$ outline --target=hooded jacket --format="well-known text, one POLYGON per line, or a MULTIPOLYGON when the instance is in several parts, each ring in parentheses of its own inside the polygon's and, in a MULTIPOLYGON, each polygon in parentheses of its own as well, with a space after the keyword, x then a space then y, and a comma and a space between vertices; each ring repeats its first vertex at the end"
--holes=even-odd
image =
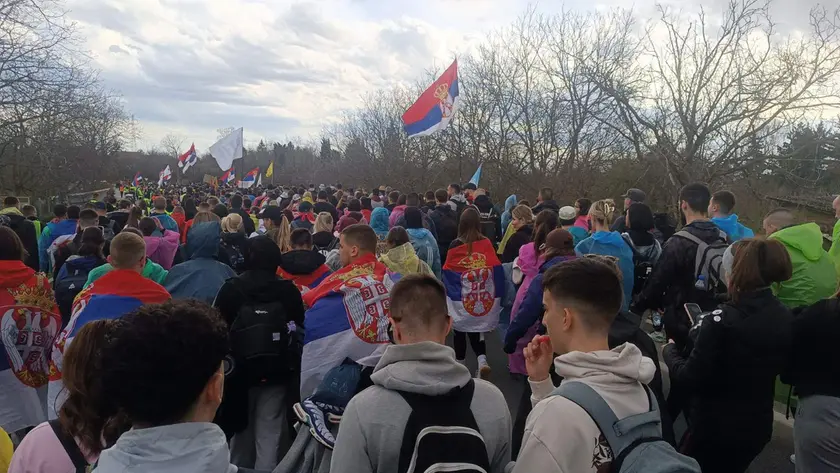
POLYGON ((144 236, 144 240, 146 245, 146 256, 151 260, 159 265, 166 270, 171 269, 175 255, 179 248, 180 233, 165 229, 163 236, 144 236))
POLYGON ((711 221, 727 234, 727 240, 730 244, 743 239, 754 237, 754 232, 750 229, 739 222, 737 214, 732 214, 725 217, 715 217, 711 218, 711 221))
MULTIPOLYGON (((573 402, 561 396, 549 396, 554 388, 550 377, 539 383, 531 382, 533 410, 527 421, 521 450, 512 472, 517 473, 590 473, 596 473, 613 460, 610 449, 602 446, 601 434, 597 426, 585 410, 573 402)), ((600 394, 619 419, 649 411, 649 399, 643 385, 649 383, 654 376, 655 368, 654 363, 643 355, 635 345, 627 343, 608 351, 584 352, 571 352, 557 357, 554 364, 556 373, 564 378, 564 382, 575 381, 584 383, 600 394)))
MULTIPOLYGON (((396 390, 437 397, 470 382, 471 374, 468 369, 456 361, 453 348, 428 341, 413 344, 388 346, 371 376, 372 386, 353 397, 346 409, 342 418, 330 469, 331 473, 380 473, 397 471, 405 427, 412 410, 396 390)), ((510 458, 510 443, 511 421, 509 408, 501 392, 489 382, 476 379, 471 409, 486 446, 492 473, 502 473, 510 458)))
POLYGON ((791 308, 811 305, 822 299, 830 297, 837 291, 837 276, 834 264, 826 251, 822 248, 822 233, 817 223, 806 223, 785 228, 772 234, 769 238, 779 241, 785 245, 790 256, 793 268, 792 277, 787 281, 773 285, 773 291, 782 303, 791 308))
POLYGON ((331 274, 331 270, 326 266, 326 257, 317 250, 292 250, 282 255, 280 265, 276 273, 286 279, 292 281, 299 290, 303 293, 316 287, 326 277, 331 274))
POLYGON ((20 238, 27 253, 25 264, 37 272, 40 268, 39 263, 39 256, 38 233, 35 224, 31 221, 24 217, 20 210, 14 207, 11 207, 0 210, 0 221, 8 219, 8 225, 20 238))
POLYGON ((387 235, 390 227, 389 220, 390 212, 385 207, 379 207, 381 208, 374 209, 371 215, 371 220, 370 225, 380 239, 384 239, 387 235))
POLYGON ((619 261, 619 267, 622 273, 622 285, 624 294, 622 310, 627 310, 632 299, 634 280, 634 273, 633 252, 618 232, 612 232, 598 231, 577 245, 575 250, 579 257, 588 254, 593 254, 606 255, 618 257, 619 261))
POLYGON ((413 247, 418 257, 428 265, 436 278, 441 279, 441 273, 442 269, 441 260, 439 249, 437 242, 430 231, 424 228, 419 228, 415 229, 406 229, 413 247))
POLYGON ((535 216, 543 210, 551 210, 555 212, 559 211, 560 207, 555 200, 546 200, 537 204, 532 210, 535 216))
POLYGON ((517 205, 517 198, 515 194, 509 196, 505 201, 504 211, 501 216, 501 229, 507 229, 512 220, 512 211, 517 205))
POLYGON ((399 218, 403 216, 408 205, 397 205, 391 212, 389 216, 389 227, 397 226, 397 222, 399 218))
POLYGON ((186 246, 186 253, 189 260, 172 267, 167 276, 164 285, 174 299, 183 299, 194 298, 202 301, 211 304, 219 290, 226 280, 236 275, 233 269, 215 259, 219 251, 221 235, 221 227, 219 222, 204 222, 193 224, 189 230, 186 246))
POLYGON ((450 197, 447 203, 452 210, 457 214, 459 218, 464 209, 469 205, 467 199, 464 195, 459 193, 460 194, 455 194, 450 197))
POLYGON ((230 463, 229 450, 224 432, 217 425, 210 423, 187 422, 143 429, 133 429, 121 435, 114 446, 102 452, 96 469, 97 473, 177 473, 192 472, 215 473, 236 473, 239 469, 230 463))
POLYGON ((413 274, 420 274, 434 276, 433 272, 427 263, 418 257, 413 247, 410 243, 406 243, 390 250, 379 257, 380 261, 387 266, 389 270, 402 276, 413 274))
POLYGON ((159 212, 152 210, 149 215, 152 218, 159 220, 163 228, 175 232, 179 232, 179 227, 176 221, 165 212, 159 212))
POLYGON ((38 241, 39 265, 42 272, 48 272, 50 269, 50 259, 48 254, 48 250, 54 241, 59 237, 67 235, 75 235, 78 221, 74 219, 66 219, 48 223, 46 227, 43 231, 40 240, 38 241))
POLYGON ((767 288, 741 295, 738 302, 727 302, 702 320, 695 344, 688 357, 684 357, 673 343, 663 347, 663 356, 673 383, 679 383, 690 395, 689 421, 692 432, 692 443, 703 449, 719 450, 718 445, 758 452, 771 439, 773 427, 773 407, 777 376, 783 373, 790 359, 792 314, 767 288))
MULTIPOLYGON (((517 290, 513 305, 511 311, 511 318, 510 323, 513 324, 517 315, 520 311, 520 307, 524 301, 531 283, 539 273, 539 270, 544 261, 541 255, 537 253, 534 243, 532 242, 521 247, 519 253, 518 266, 522 273, 523 277, 522 283, 517 290)), ((518 350, 509 356, 510 371, 513 373, 527 374, 522 350, 518 350)), ((530 333, 532 339, 537 330, 534 327, 530 333)))
MULTIPOLYGON (((144 277, 157 283, 162 285, 168 275, 168 271, 163 269, 161 266, 147 258, 146 263, 141 274, 144 277)), ((86 288, 95 281, 114 269, 110 263, 105 264, 95 268, 89 273, 87 281, 84 287, 86 288)))

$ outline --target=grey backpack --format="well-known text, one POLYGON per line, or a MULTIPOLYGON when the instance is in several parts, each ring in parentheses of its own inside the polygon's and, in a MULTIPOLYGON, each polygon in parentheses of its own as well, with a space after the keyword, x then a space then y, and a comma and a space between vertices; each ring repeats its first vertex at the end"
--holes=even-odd
POLYGON ((648 387, 644 386, 649 399, 651 410, 645 413, 633 415, 619 420, 607 403, 594 389, 581 382, 568 381, 563 383, 551 394, 561 396, 573 402, 585 410, 597 425, 608 443, 613 455, 609 471, 615 473, 701 473, 700 467, 694 459, 680 454, 662 438, 661 421, 658 404, 655 397, 648 387))

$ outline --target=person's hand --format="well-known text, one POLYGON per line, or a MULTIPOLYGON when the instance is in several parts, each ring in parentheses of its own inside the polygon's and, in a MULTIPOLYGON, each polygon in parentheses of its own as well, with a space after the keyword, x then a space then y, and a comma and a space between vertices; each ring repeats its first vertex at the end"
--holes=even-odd
POLYGON ((549 377, 549 371, 554 360, 553 346, 549 337, 544 335, 537 335, 527 346, 523 352, 525 359, 527 372, 530 380, 537 382, 543 381, 549 377))

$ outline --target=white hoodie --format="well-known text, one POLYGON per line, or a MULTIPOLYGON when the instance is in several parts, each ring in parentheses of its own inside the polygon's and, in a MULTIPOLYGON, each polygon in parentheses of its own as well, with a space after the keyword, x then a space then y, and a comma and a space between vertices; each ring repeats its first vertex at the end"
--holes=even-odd
MULTIPOLYGON (((549 396, 554 388, 550 378, 538 383, 531 381, 533 410, 527 420, 521 449, 517 461, 511 470, 515 473, 599 473, 608 471, 612 458, 612 453, 594 421, 583 409, 573 402, 560 396, 549 396)), ((576 381, 586 383, 602 396, 619 419, 649 411, 648 397, 642 385, 650 382, 655 372, 655 366, 652 360, 643 356, 635 345, 628 343, 608 351, 586 352, 573 352, 558 356, 555 360, 555 371, 567 381, 576 381)))

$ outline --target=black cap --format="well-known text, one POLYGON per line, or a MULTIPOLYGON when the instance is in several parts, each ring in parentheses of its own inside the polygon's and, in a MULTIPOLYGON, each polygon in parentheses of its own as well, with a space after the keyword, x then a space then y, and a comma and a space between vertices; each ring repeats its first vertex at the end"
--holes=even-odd
POLYGON ((475 184, 471 183, 466 183, 462 188, 465 190, 477 190, 477 186, 475 184))
POLYGON ((636 188, 632 188, 627 190, 627 192, 622 197, 629 200, 633 202, 642 203, 646 200, 646 194, 641 190, 636 188))
POLYGON ((281 222, 283 218, 284 214, 283 210, 278 206, 268 206, 259 213, 259 218, 263 219, 267 219, 276 222, 281 222))

